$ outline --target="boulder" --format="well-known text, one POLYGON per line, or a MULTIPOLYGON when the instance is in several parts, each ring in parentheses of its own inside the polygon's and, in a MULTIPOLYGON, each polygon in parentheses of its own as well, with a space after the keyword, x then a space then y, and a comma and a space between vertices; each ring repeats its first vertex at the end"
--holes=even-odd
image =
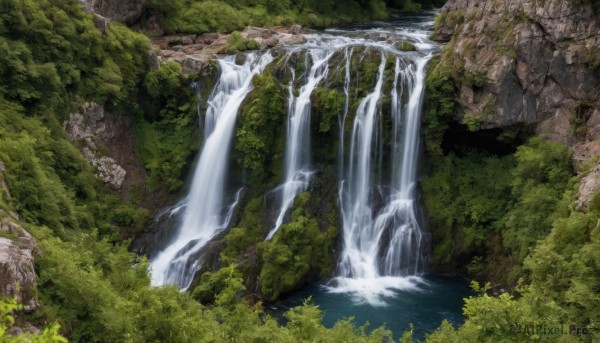
POLYGON ((292 34, 293 35, 297 35, 302 33, 302 26, 300 25, 294 24, 296 25, 291 25, 288 31, 288 33, 292 34))
POLYGON ((249 27, 245 28, 243 32, 242 31, 242 36, 246 38, 253 39, 259 38, 263 39, 267 39, 271 37, 276 34, 278 33, 274 31, 269 29, 249 26, 249 27))
POLYGON ((287 35, 283 34, 279 39, 279 44, 284 45, 295 45, 302 44, 306 43, 306 39, 305 36, 301 35, 287 35))
POLYGON ((93 10, 95 13, 107 18, 114 20, 130 25, 134 24, 142 15, 147 2, 147 0, 83 0, 87 3, 93 3, 93 10))
POLYGON ((0 232, 12 238, 0 237, 0 296, 5 297, 15 297, 19 303, 23 304, 26 311, 33 311, 39 307, 34 295, 37 282, 34 266, 34 255, 40 253, 36 240, 26 231, 21 226, 10 219, 6 218, 0 221, 0 232))

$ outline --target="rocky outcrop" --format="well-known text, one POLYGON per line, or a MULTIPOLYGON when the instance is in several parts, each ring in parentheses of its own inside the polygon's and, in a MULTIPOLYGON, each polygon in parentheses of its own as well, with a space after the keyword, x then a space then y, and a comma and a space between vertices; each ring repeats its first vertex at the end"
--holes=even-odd
POLYGON ((32 311, 39 307, 34 295, 37 282, 34 266, 34 257, 39 251, 36 240, 25 230, 18 224, 14 218, 6 217, 0 212, 0 218, 4 217, 0 222, 0 296, 5 297, 15 297, 19 303, 23 304, 26 311, 32 311))
POLYGON ((97 169, 97 176, 113 189, 126 191, 133 182, 143 182, 146 177, 145 172, 134 153, 133 132, 133 125, 131 117, 112 113, 107 111, 100 105, 96 103, 84 103, 81 110, 70 114, 63 124, 65 130, 72 141, 80 142, 81 150, 86 159, 97 169))
MULTIPOLYGON (((212 33, 207 33, 199 35, 180 35, 160 37, 153 39, 153 48, 156 53, 159 63, 171 61, 176 61, 182 65, 184 74, 198 74, 202 76, 212 75, 215 67, 214 61, 219 50, 228 44, 230 34, 212 33)), ((304 34, 308 32, 298 25, 293 25, 289 27, 275 27, 270 29, 255 27, 248 27, 241 32, 241 36, 246 39, 252 39, 257 42, 261 49, 273 48, 278 46, 304 44, 306 41, 304 34)))
POLYGON ((101 17, 117 21, 130 25, 134 24, 143 15, 147 0, 78 0, 83 5, 86 12, 95 14, 101 17))
POLYGON ((495 1, 473 0, 450 0, 442 10, 440 19, 442 23, 438 29, 436 38, 447 39, 453 35, 445 54, 459 74, 459 116, 467 116, 478 121, 481 128, 505 127, 519 122, 537 123, 571 110, 579 101, 595 101, 600 95, 600 79, 593 69, 597 67, 592 56, 600 53, 600 17, 593 13, 591 3, 587 0, 582 2, 554 0, 503 0, 495 1))
MULTIPOLYGON (((538 133, 574 147, 574 164, 579 171, 582 165, 600 157, 600 111, 600 15, 593 11, 591 0, 573 1, 551 0, 449 0, 441 11, 439 25, 433 38, 449 42, 442 54, 441 61, 452 74, 457 90, 457 102, 456 119, 481 129, 506 127, 518 123, 535 125, 538 133)), ((593 166, 587 170, 581 185, 580 206, 585 209, 599 184, 600 168, 593 166)))
MULTIPOLYGON (((35 289, 37 285, 37 280, 34 267, 34 256, 40 253, 36 240, 18 223, 19 218, 16 212, 0 209, 0 298, 7 297, 14 297, 21 304, 23 304, 26 311, 32 311, 40 307, 35 298, 35 289)), ((6 204, 8 208, 12 207, 12 198, 8 186, 4 180, 5 165, 0 161, 0 198, 6 204)))

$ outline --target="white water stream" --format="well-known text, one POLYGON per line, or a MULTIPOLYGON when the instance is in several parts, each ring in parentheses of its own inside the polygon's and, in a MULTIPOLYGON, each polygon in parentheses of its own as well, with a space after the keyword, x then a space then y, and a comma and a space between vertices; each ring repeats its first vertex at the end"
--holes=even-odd
MULTIPOLYGON (((309 188, 312 174, 310 148, 311 95, 316 88, 324 85, 333 67, 331 63, 336 53, 343 54, 343 66, 334 66, 338 73, 344 72, 343 91, 346 97, 344 112, 339 115, 340 135, 340 176, 339 201, 342 223, 340 260, 336 275, 327 285, 329 291, 355 294, 358 299, 374 304, 384 304, 383 298, 394 295, 397 289, 417 289, 426 261, 426 236, 419 221, 416 185, 420 138, 419 133, 424 89, 425 67, 435 46, 427 39, 427 31, 385 27, 381 29, 332 30, 328 33, 309 35, 306 44, 286 48, 289 54, 305 50, 305 63, 308 67, 304 75, 296 75, 292 67, 288 93, 284 178, 276 191, 281 195, 275 222, 265 238, 269 240, 277 234, 297 196, 309 188), (354 99, 352 65, 362 60, 353 58, 359 46, 379 53, 381 58, 372 90, 363 99, 354 99), (392 126, 390 156, 382 156, 382 116, 390 116, 392 126), (381 159, 389 159, 391 175, 384 176, 388 183, 384 184, 375 175, 381 168, 381 159), (417 48, 416 52, 398 51, 395 41, 410 40, 417 48), (383 113, 381 100, 388 95, 391 99, 390 113, 383 113), (395 60, 394 71, 386 71, 389 56, 395 60), (353 124, 351 135, 346 137, 344 128, 349 124, 353 124), (297 90, 293 89, 301 77, 303 85, 297 90), (358 100, 360 104, 352 110, 351 103, 358 100), (372 38, 379 37, 395 37, 395 40, 372 38), (391 94, 383 90, 391 84, 391 94)), ((240 105, 251 89, 253 76, 261 72, 274 59, 269 52, 261 56, 250 53, 244 65, 236 65, 233 57, 220 58, 221 76, 209 99, 204 128, 206 137, 189 194, 184 203, 183 220, 167 248, 151 259, 152 285, 176 284, 183 289, 188 288, 202 262, 198 257, 200 250, 217 234, 228 228, 232 210, 238 198, 231 205, 226 196, 225 184, 235 124, 240 105)))
POLYGON ((225 183, 233 135, 237 116, 240 105, 251 89, 253 76, 261 72, 274 58, 269 52, 261 56, 250 53, 243 65, 236 65, 234 56, 218 59, 221 72, 220 79, 211 94, 205 119, 205 140, 195 172, 191 188, 185 203, 182 225, 178 228, 168 247, 159 253, 151 260, 152 284, 156 286, 170 284, 178 285, 182 289, 187 289, 201 263, 198 259, 192 258, 213 237, 228 226, 232 212, 226 210, 228 206, 225 202, 225 183))

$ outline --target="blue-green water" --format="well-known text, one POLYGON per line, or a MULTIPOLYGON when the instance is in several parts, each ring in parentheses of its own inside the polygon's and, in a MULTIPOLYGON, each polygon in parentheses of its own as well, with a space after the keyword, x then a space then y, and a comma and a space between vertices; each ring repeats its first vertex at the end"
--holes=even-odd
POLYGON ((301 305, 306 298, 312 296, 313 301, 324 313, 323 323, 328 327, 332 327, 338 320, 354 316, 356 325, 362 325, 368 321, 371 329, 384 325, 393 332, 396 341, 408 327, 411 322, 414 326, 414 338, 423 339, 425 334, 436 329, 445 318, 456 326, 463 322, 462 307, 464 298, 472 294, 468 286, 468 282, 463 279, 445 278, 428 276, 423 278, 411 290, 393 290, 394 296, 384 298, 385 306, 374 306, 348 293, 331 293, 322 285, 313 285, 291 294, 272 306, 270 313, 284 323, 283 314, 292 307, 301 305))

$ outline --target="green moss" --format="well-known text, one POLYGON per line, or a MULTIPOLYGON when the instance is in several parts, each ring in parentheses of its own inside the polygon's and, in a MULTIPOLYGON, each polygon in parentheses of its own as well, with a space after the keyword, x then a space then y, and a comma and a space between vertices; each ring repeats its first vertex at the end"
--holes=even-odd
POLYGON ((150 191, 178 192, 182 185, 192 160, 200 145, 200 135, 198 122, 197 103, 198 99, 190 86, 191 78, 183 75, 181 65, 175 62, 170 62, 162 65, 157 70, 149 72, 145 78, 144 89, 147 96, 142 108, 135 112, 134 138, 137 153, 149 175, 146 185, 150 191))
POLYGON ((265 202, 262 196, 250 200, 244 208, 241 220, 237 223, 235 228, 231 229, 229 233, 225 236, 226 247, 220 254, 220 259, 226 263, 231 264, 235 263, 239 264, 239 269, 245 274, 250 273, 250 269, 254 267, 260 267, 253 265, 246 260, 240 258, 247 249, 252 249, 252 246, 264 240, 269 230, 267 226, 263 221, 263 217, 266 210, 265 202))
POLYGON ((482 118, 470 112, 466 112, 461 122, 462 124, 466 125, 469 130, 470 131, 474 132, 479 130, 481 126, 481 124, 482 118))
POLYGON ((259 279, 261 286, 261 291, 268 300, 275 300, 283 293, 291 291, 306 282, 310 272, 319 276, 326 276, 332 271, 333 263, 330 253, 337 235, 337 227, 329 227, 327 232, 322 232, 317 221, 309 216, 305 209, 310 199, 310 193, 306 192, 301 194, 296 198, 290 222, 281 226, 271 241, 265 242, 261 244, 263 266, 261 270, 259 279))
POLYGON ((149 212, 147 209, 135 207, 130 204, 123 204, 114 209, 111 215, 111 221, 123 228, 128 228, 133 229, 134 233, 138 233, 144 230, 146 223, 149 218, 149 212))
POLYGON ((255 40, 242 37, 238 31, 234 31, 229 37, 226 45, 219 49, 218 53, 223 54, 231 54, 244 51, 251 50, 256 50, 260 49, 260 46, 255 40))
POLYGON ((337 123, 337 117, 343 113, 345 101, 345 95, 341 92, 335 89, 329 89, 325 87, 317 87, 312 94, 314 119, 319 123, 319 132, 324 133, 330 132, 337 123))
POLYGON ((181 64, 174 62, 168 62, 163 64, 157 69, 148 73, 145 79, 145 85, 149 95, 154 98, 157 98, 161 96, 168 98, 175 96, 182 85, 181 78, 182 80, 182 69, 181 64))
POLYGON ((404 51, 415 51, 417 50, 414 44, 404 41, 399 43, 396 46, 399 50, 404 51))
POLYGON ((235 279, 241 286, 241 278, 242 274, 237 270, 235 265, 231 265, 221 269, 214 273, 208 272, 204 273, 201 277, 201 281, 198 287, 196 287, 192 293, 192 296, 202 304, 214 304, 218 296, 224 292, 231 284, 235 279))
POLYGON ((422 131, 425 146, 429 153, 435 155, 439 155, 442 153, 441 146, 443 135, 454 115, 457 92, 454 78, 452 74, 452 67, 447 60, 442 57, 436 56, 429 63, 426 81, 426 95, 422 131))
POLYGON ((248 97, 241 110, 238 128, 236 132, 236 141, 235 146, 237 163, 245 171, 248 184, 261 188, 280 180, 280 170, 283 159, 283 148, 280 143, 284 136, 284 128, 280 124, 285 122, 287 105, 285 100, 286 90, 275 78, 272 74, 266 72, 254 78, 254 89, 248 97))

